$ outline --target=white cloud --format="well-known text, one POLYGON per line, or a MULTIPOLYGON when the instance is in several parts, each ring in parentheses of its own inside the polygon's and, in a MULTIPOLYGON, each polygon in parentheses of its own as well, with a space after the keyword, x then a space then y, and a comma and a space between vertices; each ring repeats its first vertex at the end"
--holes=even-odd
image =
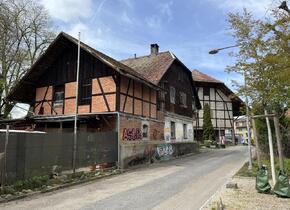
POLYGON ((214 4, 215 5, 219 8, 227 11, 228 12, 232 11, 232 12, 236 11, 240 11, 244 8, 246 8, 250 11, 255 15, 261 17, 262 17, 270 10, 276 8, 280 5, 280 1, 276 0, 206 0, 209 2, 214 4))
POLYGON ((165 22, 169 23, 173 18, 172 9, 173 1, 168 1, 165 3, 161 3, 157 5, 157 8, 158 14, 155 14, 145 19, 146 24, 150 27, 153 28, 161 28, 164 23, 165 22))
POLYGON ((129 17, 126 11, 124 11, 120 17, 121 21, 127 24, 131 24, 129 25, 133 24, 133 19, 129 17))
POLYGON ((93 7, 92 9, 93 4, 92 0, 41 0, 41 2, 44 6, 49 12, 49 13, 53 18, 61 20, 65 22, 67 22, 81 18, 86 18, 91 16, 93 11, 93 7))

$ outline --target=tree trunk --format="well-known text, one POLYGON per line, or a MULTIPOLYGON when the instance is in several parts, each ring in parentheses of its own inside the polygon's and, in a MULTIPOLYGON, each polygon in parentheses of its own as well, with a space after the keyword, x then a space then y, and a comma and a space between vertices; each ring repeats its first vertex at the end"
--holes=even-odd
POLYGON ((284 171, 284 166, 283 153, 281 139, 281 134, 280 130, 278 117, 276 112, 274 111, 275 116, 274 117, 275 134, 276 135, 278 151, 279 158, 279 162, 280 170, 284 171))
MULTIPOLYGON (((266 117, 267 128, 268 132, 269 147, 270 155, 270 159, 271 167, 272 179, 275 186, 276 180, 275 169, 274 158, 273 147, 272 134, 270 124, 269 118, 270 117, 266 117)), ((266 109, 265 108, 264 112, 266 116, 268 115, 268 113, 266 109)))
POLYGON ((256 147, 256 152, 258 165, 259 169, 262 167, 262 163, 260 153, 261 155, 260 151, 258 139, 257 134, 255 119, 252 118, 253 134, 256 147))

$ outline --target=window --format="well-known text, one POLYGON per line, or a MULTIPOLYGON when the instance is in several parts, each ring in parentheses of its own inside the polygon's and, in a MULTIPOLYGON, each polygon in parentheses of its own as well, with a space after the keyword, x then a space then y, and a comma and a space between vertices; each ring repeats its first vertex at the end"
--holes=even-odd
POLYGON ((183 138, 186 139, 188 138, 187 131, 187 124, 183 124, 183 138))
POLYGON ((53 104, 54 107, 61 106, 63 106, 64 98, 64 85, 59 85, 61 86, 55 86, 54 89, 53 104))
POLYGON ((148 124, 143 124, 142 128, 142 132, 143 138, 148 138, 148 124))
POLYGON ((210 94, 210 88, 206 87, 203 88, 204 96, 209 96, 210 94))
POLYGON ((175 92, 176 92, 174 87, 170 86, 170 103, 175 104, 175 92))
POLYGON ((88 80, 84 80, 80 82, 79 89, 79 99, 78 101, 79 105, 83 105, 90 104, 91 102, 92 86, 92 80, 90 79, 86 79, 88 80))
POLYGON ((187 107, 187 98, 185 93, 184 92, 180 92, 180 106, 185 107, 187 107))
POLYGON ((176 138, 175 133, 175 122, 172 122, 171 120, 171 127, 170 125, 171 131, 171 139, 175 139, 176 138))

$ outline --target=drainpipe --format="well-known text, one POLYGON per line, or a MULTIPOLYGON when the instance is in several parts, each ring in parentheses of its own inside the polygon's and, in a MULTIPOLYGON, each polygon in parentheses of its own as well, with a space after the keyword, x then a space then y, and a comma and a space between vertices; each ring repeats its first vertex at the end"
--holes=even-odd
POLYGON ((120 148, 121 150, 120 137, 120 114, 121 113, 117 112, 117 122, 118 120, 117 125, 117 134, 118 138, 117 136, 118 144, 118 169, 122 168, 121 167, 121 156, 120 158, 121 153, 120 148))

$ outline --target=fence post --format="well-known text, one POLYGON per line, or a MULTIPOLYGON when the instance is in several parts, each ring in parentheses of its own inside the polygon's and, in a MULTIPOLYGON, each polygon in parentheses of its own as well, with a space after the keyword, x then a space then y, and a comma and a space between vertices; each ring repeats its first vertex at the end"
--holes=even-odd
POLYGON ((4 165, 3 169, 2 178, 1 185, 4 186, 6 182, 7 166, 7 150, 9 138, 9 125, 6 125, 6 131, 5 140, 4 155, 4 162, 3 166, 4 165))

